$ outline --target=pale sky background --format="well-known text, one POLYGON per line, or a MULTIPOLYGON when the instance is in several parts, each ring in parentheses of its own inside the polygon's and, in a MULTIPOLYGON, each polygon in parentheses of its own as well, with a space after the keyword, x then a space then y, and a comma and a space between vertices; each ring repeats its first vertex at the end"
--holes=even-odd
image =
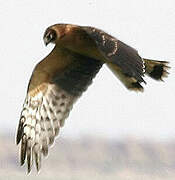
POLYGON ((58 0, 20 0, 16 1, 12 0, 0 0, 0 38, 1 42, 0 51, 0 76, 1 80, 0 97, 1 116, 0 123, 0 134, 5 133, 14 136, 19 119, 20 113, 26 93, 26 89, 34 66, 50 52, 53 46, 45 47, 42 39, 45 29, 50 25, 57 23, 67 23, 94 26, 104 30, 114 36, 137 49, 142 57, 170 61, 171 70, 169 78, 165 80, 165 83, 155 81, 149 78, 145 78, 147 82, 144 93, 129 92, 125 88, 113 74, 104 66, 94 80, 94 82, 75 105, 61 132, 61 137, 77 137, 85 135, 94 135, 109 138, 116 138, 130 136, 136 136, 142 138, 154 138, 164 140, 175 137, 175 120, 174 116, 175 110, 175 50, 175 0, 83 0, 68 0, 64 1, 58 0))

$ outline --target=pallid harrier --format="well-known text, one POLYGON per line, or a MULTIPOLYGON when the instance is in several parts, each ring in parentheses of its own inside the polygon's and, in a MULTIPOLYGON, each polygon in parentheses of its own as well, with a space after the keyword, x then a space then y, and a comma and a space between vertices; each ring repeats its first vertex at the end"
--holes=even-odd
POLYGON ((30 172, 34 159, 38 172, 41 166, 41 161, 42 155, 47 156, 49 146, 53 143, 55 138, 58 134, 60 129, 64 124, 65 120, 68 116, 73 104, 87 88, 91 84, 92 80, 101 68, 103 64, 106 64, 111 70, 121 81, 125 85, 127 89, 137 91, 144 91, 141 83, 145 83, 143 76, 146 74, 156 80, 160 80, 168 74, 167 70, 168 68, 166 61, 158 61, 141 58, 136 50, 110 35, 99 29, 92 27, 67 24, 56 24, 47 28, 43 37, 45 44, 54 43, 55 47, 49 55, 36 65, 30 80, 25 101, 22 110, 16 138, 17 144, 21 143, 20 154, 20 161, 22 166, 27 160, 28 172, 30 172))

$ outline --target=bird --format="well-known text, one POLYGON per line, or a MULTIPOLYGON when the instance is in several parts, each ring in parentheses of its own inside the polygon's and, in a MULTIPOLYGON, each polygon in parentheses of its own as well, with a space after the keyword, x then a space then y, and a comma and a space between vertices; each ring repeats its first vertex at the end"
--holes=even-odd
POLYGON ((30 173, 34 163, 38 172, 40 171, 42 158, 48 156, 49 147, 54 143, 55 139, 69 114, 73 105, 92 82, 93 79, 102 67, 105 64, 124 85, 128 90, 137 91, 143 91, 142 83, 146 83, 144 79, 144 75, 147 75, 156 80, 163 80, 163 78, 168 76, 168 69, 170 68, 167 61, 161 61, 142 58, 138 53, 138 51, 102 30, 91 26, 83 26, 71 24, 55 24, 48 27, 44 33, 43 40, 46 46, 51 43, 55 45, 50 54, 37 64, 34 69, 28 85, 26 98, 25 99, 21 113, 16 138, 16 144, 20 146, 20 166, 27 164, 27 172, 30 173))

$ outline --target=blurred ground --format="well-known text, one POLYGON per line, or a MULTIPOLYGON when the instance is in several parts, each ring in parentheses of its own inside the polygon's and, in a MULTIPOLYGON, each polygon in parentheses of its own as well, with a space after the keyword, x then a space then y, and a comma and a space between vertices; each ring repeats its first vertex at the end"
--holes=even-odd
POLYGON ((89 179, 100 180, 139 180, 174 180, 175 174, 175 141, 157 142, 142 140, 138 140, 133 138, 129 138, 121 140, 111 140, 96 138, 97 139, 85 137, 81 139, 65 139, 59 138, 51 150, 48 158, 42 161, 41 173, 37 174, 34 168, 30 175, 26 175, 26 167, 19 167, 18 158, 18 149, 14 143, 14 139, 6 136, 0 136, 0 180, 31 179, 56 180, 54 179, 65 180, 85 180, 89 179))

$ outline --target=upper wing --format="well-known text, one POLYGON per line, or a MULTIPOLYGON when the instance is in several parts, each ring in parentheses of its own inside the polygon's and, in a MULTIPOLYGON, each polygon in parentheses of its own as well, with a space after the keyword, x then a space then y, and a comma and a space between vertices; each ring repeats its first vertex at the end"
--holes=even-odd
POLYGON ((125 85, 127 88, 132 89, 143 88, 140 84, 141 82, 145 82, 143 78, 145 70, 144 68, 145 68, 143 59, 139 56, 138 52, 133 48, 120 41, 108 34, 101 30, 95 28, 89 27, 84 27, 84 29, 95 42, 97 46, 97 47, 101 53, 105 58, 107 64, 110 68, 119 78, 125 85))

